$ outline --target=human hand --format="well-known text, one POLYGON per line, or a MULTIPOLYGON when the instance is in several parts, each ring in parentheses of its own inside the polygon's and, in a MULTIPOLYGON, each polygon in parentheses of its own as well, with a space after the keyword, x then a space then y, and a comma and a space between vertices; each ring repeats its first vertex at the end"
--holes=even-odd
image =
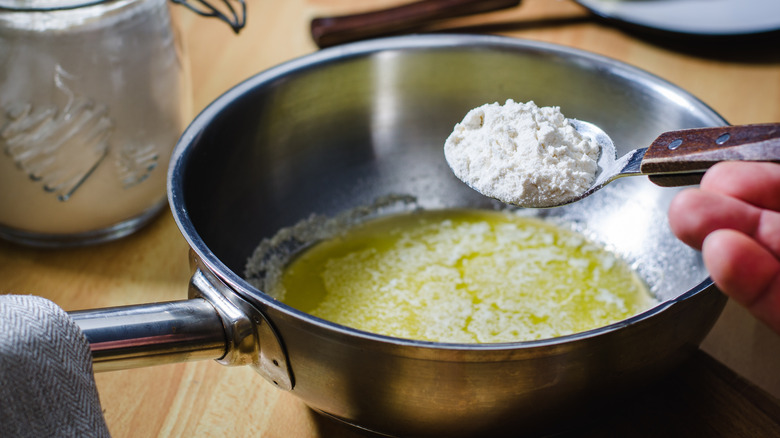
POLYGON ((673 200, 668 213, 671 228, 677 237, 689 246, 702 251, 704 262, 713 280, 720 290, 742 305, 776 332, 780 334, 780 165, 775 163, 743 162, 721 162, 709 169, 703 177, 699 188, 681 191, 673 200))

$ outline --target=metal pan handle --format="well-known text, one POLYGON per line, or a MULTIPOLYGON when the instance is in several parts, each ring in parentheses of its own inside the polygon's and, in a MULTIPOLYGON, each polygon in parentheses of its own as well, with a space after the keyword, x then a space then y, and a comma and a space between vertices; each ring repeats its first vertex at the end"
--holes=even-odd
POLYGON ((270 382, 281 389, 290 390, 294 384, 291 368, 280 337, 268 319, 257 309, 239 296, 192 256, 191 261, 195 269, 189 285, 190 300, 77 311, 68 313, 85 334, 91 346, 94 371, 99 372, 205 359, 214 359, 224 365, 249 365, 270 382))
POLYGON ((227 349, 227 339, 222 320, 214 306, 202 297, 190 300, 69 312, 91 344, 94 371, 99 372, 205 359, 220 359, 225 356, 227 349))

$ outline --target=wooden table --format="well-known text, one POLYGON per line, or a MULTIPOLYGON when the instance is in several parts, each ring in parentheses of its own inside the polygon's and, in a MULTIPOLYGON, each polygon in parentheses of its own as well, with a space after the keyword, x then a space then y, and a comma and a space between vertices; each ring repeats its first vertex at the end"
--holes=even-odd
MULTIPOLYGON (((613 57, 652 72, 693 93, 733 123, 780 122, 780 50, 776 40, 758 45, 710 43, 691 46, 671 41, 643 39, 593 19, 579 6, 567 0, 525 0, 520 8, 455 20, 449 24, 462 27, 488 23, 481 31, 566 45, 613 57)), ((96 378, 108 425, 115 438, 155 436, 236 436, 301 437, 360 436, 309 411, 295 396, 273 388, 247 367, 228 368, 209 361, 98 374, 96 378)), ((734 374, 702 353, 662 385, 645 395, 640 414, 612 415, 582 428, 582 435, 600 436, 619 431, 701 436, 750 436, 760 430, 764 436, 779 433, 777 401, 738 376, 743 375, 773 395, 780 396, 780 339, 731 303, 702 348, 740 374, 734 374), (630 430, 632 422, 642 426, 630 430)), ((30 293, 47 297, 68 310, 181 299, 185 298, 189 273, 186 243, 167 211, 141 232, 119 241, 93 247, 64 250, 37 250, 0 242, 0 293, 30 293)), ((199 110, 229 87, 263 69, 317 50, 307 31, 312 17, 351 12, 403 3, 397 0, 296 0, 274 1, 248 0, 248 26, 236 37, 225 24, 197 16, 179 6, 171 6, 191 61, 195 111, 199 110)))

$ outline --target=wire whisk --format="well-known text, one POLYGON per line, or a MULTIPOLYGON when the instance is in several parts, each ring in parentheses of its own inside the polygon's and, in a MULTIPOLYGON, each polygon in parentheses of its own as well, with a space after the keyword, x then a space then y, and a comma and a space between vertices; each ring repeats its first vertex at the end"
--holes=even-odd
POLYGON ((184 6, 196 13, 202 16, 209 17, 215 17, 227 23, 237 35, 246 23, 246 5, 245 0, 221 0, 227 10, 227 13, 224 12, 205 0, 170 0, 173 2, 184 6), (237 7, 234 7, 233 3, 237 3, 237 7))

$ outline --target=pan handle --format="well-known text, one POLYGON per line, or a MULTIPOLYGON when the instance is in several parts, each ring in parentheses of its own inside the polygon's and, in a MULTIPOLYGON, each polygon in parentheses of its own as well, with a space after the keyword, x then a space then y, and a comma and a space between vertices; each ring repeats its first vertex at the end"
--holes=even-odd
POLYGON ((84 333, 91 346, 94 371, 99 372, 205 359, 220 359, 225 356, 227 349, 227 339, 222 319, 214 306, 202 297, 189 300, 78 311, 68 313, 84 333))
POLYGON ((191 261, 194 268, 189 287, 189 300, 69 312, 84 333, 91 346, 94 372, 99 372, 205 359, 215 359, 223 365, 248 365, 280 389, 291 390, 295 384, 286 351, 279 334, 263 313, 237 294, 207 268, 192 252, 191 261))

